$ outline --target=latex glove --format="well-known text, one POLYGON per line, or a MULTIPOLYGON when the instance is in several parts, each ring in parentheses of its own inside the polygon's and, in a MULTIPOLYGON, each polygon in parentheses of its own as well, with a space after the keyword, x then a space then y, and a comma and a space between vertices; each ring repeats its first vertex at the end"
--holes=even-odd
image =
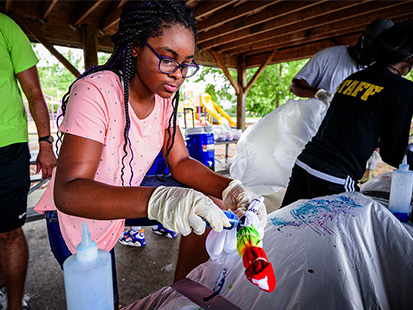
MULTIPOLYGON (((250 204, 253 200, 259 197, 243 185, 241 181, 237 180, 233 180, 223 192, 223 201, 230 209, 234 211, 238 217, 242 217, 248 209, 250 204)), ((261 227, 264 228, 267 222, 267 213, 265 205, 262 201, 258 207, 257 214, 259 221, 261 227)))
POLYGON ((206 225, 204 219, 209 222, 212 229, 218 232, 222 231, 224 226, 229 228, 230 224, 224 213, 218 206, 214 204, 212 200, 200 192, 188 188, 159 186, 155 190, 148 201, 148 218, 159 222, 168 229, 178 232, 185 236, 190 234, 192 230, 199 235, 204 234, 206 225))
POLYGON ((319 100, 320 100, 329 107, 333 97, 333 94, 328 91, 327 91, 323 89, 319 89, 315 94, 315 96, 314 97, 319 100))

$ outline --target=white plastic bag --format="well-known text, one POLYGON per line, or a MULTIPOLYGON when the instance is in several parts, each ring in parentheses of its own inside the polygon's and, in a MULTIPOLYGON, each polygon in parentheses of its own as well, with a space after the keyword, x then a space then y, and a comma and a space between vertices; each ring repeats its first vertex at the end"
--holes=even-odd
POLYGON ((238 142, 233 162, 230 168, 230 173, 232 178, 241 180, 242 183, 256 189, 257 194, 269 194, 279 187, 286 187, 288 183, 292 168, 296 159, 306 144, 316 133, 324 117, 327 110, 327 106, 317 99, 309 99, 307 100, 291 100, 267 115, 262 119, 253 125, 247 128, 238 142), (257 190, 257 186, 261 186, 261 190, 257 190))

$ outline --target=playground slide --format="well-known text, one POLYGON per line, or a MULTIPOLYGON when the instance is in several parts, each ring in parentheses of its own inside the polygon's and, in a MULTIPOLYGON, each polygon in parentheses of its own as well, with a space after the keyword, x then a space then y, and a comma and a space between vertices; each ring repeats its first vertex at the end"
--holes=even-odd
POLYGON ((222 124, 223 120, 222 118, 224 118, 228 121, 229 125, 230 126, 235 128, 236 124, 228 114, 223 110, 221 106, 220 106, 212 100, 211 96, 207 93, 202 93, 200 96, 200 102, 201 106, 205 107, 208 113, 210 113, 218 122, 218 124, 222 124))

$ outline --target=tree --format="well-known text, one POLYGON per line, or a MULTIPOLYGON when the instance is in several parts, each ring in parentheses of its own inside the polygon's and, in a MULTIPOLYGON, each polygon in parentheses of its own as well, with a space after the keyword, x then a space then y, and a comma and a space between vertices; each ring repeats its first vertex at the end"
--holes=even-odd
MULTIPOLYGON (((246 105, 246 111, 248 115, 255 116, 262 116, 267 114, 290 99, 296 97, 288 90, 292 79, 307 61, 307 59, 301 60, 267 66, 251 88, 247 94, 246 105)), ((224 75, 221 69, 205 67, 202 67, 202 71, 196 82, 205 81, 213 81, 206 84, 205 91, 209 93, 214 101, 218 102, 223 101, 229 101, 233 103, 233 107, 227 111, 231 114, 236 114, 236 97, 234 89, 224 75)), ((258 69, 247 69, 247 81, 250 80, 258 69)), ((230 73, 236 81, 236 72, 232 69, 230 73)))
MULTIPOLYGON (((67 92, 68 88, 75 79, 72 73, 71 73, 47 51, 45 53, 41 48, 37 48, 37 44, 33 44, 33 48, 37 56, 40 61, 40 65, 37 66, 43 92, 49 96, 60 98, 67 92)), ((81 72, 83 71, 83 57, 73 51, 74 50, 69 49, 66 51, 62 52, 63 56, 76 68, 81 72)))
MULTIPOLYGON (((48 95, 53 97, 60 98, 67 92, 69 87, 75 80, 75 76, 71 73, 47 51, 39 48, 34 42, 32 45, 37 57, 41 63, 38 67, 39 75, 43 92, 48 95)), ((78 49, 65 49, 60 52, 81 74, 84 70, 84 65, 83 52, 78 49)), ((109 59, 110 55, 109 53, 98 52, 98 64, 104 64, 109 59)))

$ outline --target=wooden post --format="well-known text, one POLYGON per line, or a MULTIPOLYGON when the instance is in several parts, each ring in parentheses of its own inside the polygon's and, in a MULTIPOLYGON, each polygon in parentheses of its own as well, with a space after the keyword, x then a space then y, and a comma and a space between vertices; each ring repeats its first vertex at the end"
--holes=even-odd
POLYGON ((237 97, 237 128, 240 129, 245 130, 246 95, 249 90, 270 62, 276 53, 275 49, 266 59, 256 72, 247 85, 246 76, 246 63, 245 58, 241 56, 238 60, 237 69, 237 82, 235 82, 225 65, 225 64, 221 57, 223 57, 218 53, 213 51, 211 52, 214 58, 221 69, 235 90, 237 97))
POLYGON ((237 82, 239 91, 237 94, 237 128, 242 130, 243 131, 245 130, 245 126, 246 96, 246 67, 245 58, 241 57, 238 64, 237 69, 237 82))
POLYGON ((89 24, 81 25, 82 46, 84 55, 84 59, 85 69, 86 70, 93 66, 98 66, 98 58, 97 56, 98 50, 97 27, 89 24))

